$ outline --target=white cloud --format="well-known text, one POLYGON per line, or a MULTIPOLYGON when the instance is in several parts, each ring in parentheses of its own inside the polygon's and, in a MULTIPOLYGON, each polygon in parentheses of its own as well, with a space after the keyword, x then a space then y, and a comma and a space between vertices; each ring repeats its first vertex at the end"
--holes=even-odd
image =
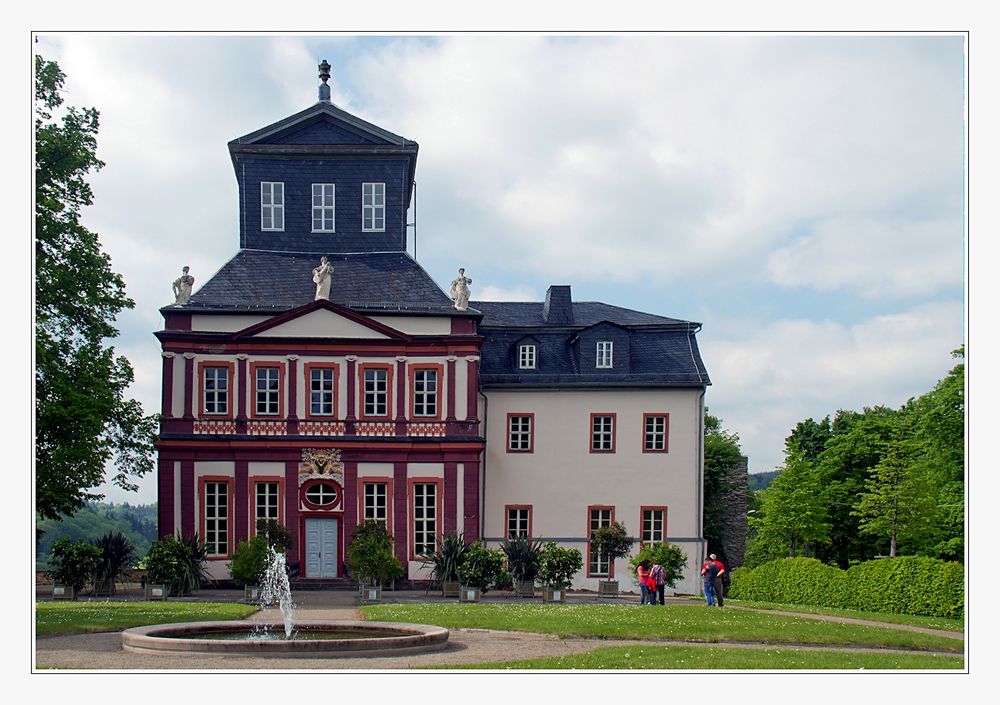
MULTIPOLYGON (((726 427, 739 432, 752 471, 770 470, 782 461, 783 441, 797 422, 809 417, 819 419, 840 409, 860 410, 866 406, 884 405, 896 408, 909 398, 927 392, 955 364, 948 354, 963 343, 963 305, 956 301, 941 301, 912 308, 899 313, 873 316, 850 326, 827 321, 782 319, 743 328, 738 335, 714 335, 707 330, 701 334, 699 344, 713 383, 706 400, 713 413, 722 417, 726 427)), ((712 330, 736 330, 718 320, 712 330)))
POLYGON ((472 298, 475 300, 488 301, 503 301, 507 302, 522 301, 542 301, 541 297, 530 287, 522 285, 518 285, 511 287, 492 285, 487 285, 482 288, 481 292, 474 294, 472 298))

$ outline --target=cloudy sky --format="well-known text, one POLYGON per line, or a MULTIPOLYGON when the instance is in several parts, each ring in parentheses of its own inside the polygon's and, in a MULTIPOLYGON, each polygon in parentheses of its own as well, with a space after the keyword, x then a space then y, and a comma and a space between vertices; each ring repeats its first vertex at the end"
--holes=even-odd
MULTIPOLYGON (((473 279, 473 299, 540 300, 549 284, 572 284, 573 296, 704 323, 700 347, 713 382, 706 397, 710 410, 739 435, 753 473, 781 465, 784 439, 798 420, 879 404, 896 406, 932 388, 954 363, 948 353, 964 341, 964 40, 963 36, 703 35, 546 36, 534 34, 419 36, 138 36, 93 34, 42 34, 34 49, 67 73, 66 103, 101 110, 99 155, 108 165, 92 179, 96 204, 84 214, 127 283, 137 309, 121 315, 118 348, 136 367, 134 394, 150 413, 158 411, 161 366, 154 330, 163 327, 158 308, 172 302, 170 284, 185 264, 202 284, 238 250, 237 187, 225 143, 311 105, 316 99, 316 63, 325 58, 333 65, 333 102, 351 113, 418 142, 417 260, 442 284, 462 265, 473 279)), ((154 502, 156 482, 149 478, 137 496, 109 490, 112 501, 154 502)))

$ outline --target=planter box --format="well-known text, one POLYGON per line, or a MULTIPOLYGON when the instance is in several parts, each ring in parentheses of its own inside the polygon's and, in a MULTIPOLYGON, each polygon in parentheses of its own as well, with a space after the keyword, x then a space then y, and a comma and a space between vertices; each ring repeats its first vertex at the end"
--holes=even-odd
POLYGON ((619 584, 617 580, 600 580, 598 583, 598 597, 617 597, 619 593, 619 584))
POLYGON ((481 592, 479 588, 463 586, 460 589, 459 598, 460 602, 480 602, 481 592))
POLYGON ((442 597, 459 597, 460 593, 460 582, 442 582, 442 597))
POLYGON ((245 585, 245 604, 258 604, 260 593, 260 587, 255 585, 245 585))
POLYGON ((159 600, 166 601, 169 593, 168 586, 164 584, 145 584, 145 600, 159 600))
POLYGON ((73 586, 61 584, 53 584, 53 600, 75 600, 77 597, 73 586))
POLYGON ((514 581, 515 596, 519 597, 534 597, 535 591, 533 581, 514 581))
POLYGON ((566 590, 561 588, 557 589, 547 588, 544 591, 543 600, 546 602, 566 602, 566 590))
POLYGON ((382 601, 382 586, 373 586, 369 585, 364 587, 362 591, 362 603, 373 603, 382 601))

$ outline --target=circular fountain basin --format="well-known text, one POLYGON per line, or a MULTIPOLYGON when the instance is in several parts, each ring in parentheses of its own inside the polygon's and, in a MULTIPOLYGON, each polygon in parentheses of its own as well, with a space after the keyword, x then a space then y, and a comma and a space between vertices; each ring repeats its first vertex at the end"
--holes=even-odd
POLYGON ((449 634, 446 628, 430 625, 352 620, 323 621, 319 620, 296 621, 292 638, 286 638, 282 622, 269 624, 235 621, 199 622, 153 625, 126 629, 122 634, 123 649, 129 652, 175 654, 182 653, 227 654, 281 657, 380 656, 426 652, 446 648, 449 634), (251 628, 266 629, 266 637, 250 636, 251 628))

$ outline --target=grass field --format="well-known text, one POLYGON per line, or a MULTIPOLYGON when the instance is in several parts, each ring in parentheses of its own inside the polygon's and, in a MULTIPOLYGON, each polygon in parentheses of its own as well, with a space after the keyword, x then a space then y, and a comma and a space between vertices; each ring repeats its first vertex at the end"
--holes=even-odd
POLYGON ((922 670, 963 669, 964 657, 926 654, 875 653, 852 651, 815 651, 792 648, 738 648, 648 645, 650 646, 604 647, 582 654, 570 656, 456 666, 462 669, 515 670, 697 670, 708 669, 731 670, 922 670))
POLYGON ((231 603, 161 602, 46 602, 36 602, 36 635, 62 634, 120 630, 137 626, 166 623, 240 619, 256 611, 256 606, 231 603))
POLYGON ((451 628, 470 628, 540 632, 559 635, 606 638, 675 639, 705 642, 759 642, 775 644, 852 645, 872 647, 963 652, 964 642, 959 639, 874 627, 825 622, 813 619, 739 610, 711 609, 701 606, 667 606, 661 609, 631 605, 477 604, 374 605, 362 607, 365 619, 436 624, 451 628))
POLYGON ((789 611, 810 614, 833 616, 883 622, 959 632, 964 632, 964 620, 914 615, 869 612, 801 605, 726 599, 726 605, 741 606, 755 609, 789 611))

